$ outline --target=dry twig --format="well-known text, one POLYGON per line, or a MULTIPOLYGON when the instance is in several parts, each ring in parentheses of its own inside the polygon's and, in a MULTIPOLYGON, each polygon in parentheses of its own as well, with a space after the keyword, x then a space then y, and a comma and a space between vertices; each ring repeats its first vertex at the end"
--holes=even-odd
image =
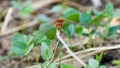
POLYGON ((44 68, 48 68, 51 63, 55 60, 57 52, 59 45, 59 41, 58 41, 56 46, 55 49, 52 59, 50 61, 44 68))
POLYGON ((0 38, 1 38, 8 35, 18 31, 26 28, 31 27, 39 23, 37 22, 39 21, 35 20, 29 23, 24 24, 20 26, 12 28, 13 29, 8 30, 5 32, 1 34, 0 33, 0 38))
POLYGON ((32 7, 34 11, 42 8, 50 4, 57 2, 61 2, 61 0, 41 0, 43 1, 38 1, 33 4, 32 7))
MULTIPOLYGON (((77 55, 80 54, 85 54, 92 51, 104 51, 109 50, 116 49, 120 48, 120 45, 115 45, 117 46, 111 46, 101 47, 97 47, 84 50, 76 52, 75 54, 77 55)), ((61 58, 63 59, 61 60, 71 57, 71 55, 67 55, 61 58)), ((58 61, 60 59, 55 60, 58 61)))
POLYGON ((65 47, 70 55, 80 63, 84 66, 86 67, 87 65, 80 59, 69 49, 67 45, 64 41, 60 35, 60 31, 58 30, 57 29, 56 34, 58 39, 65 47))
POLYGON ((11 18, 11 16, 13 12, 13 8, 9 8, 7 15, 3 24, 2 29, 1 27, 1 32, 2 34, 6 31, 7 27, 8 24, 11 18))
MULTIPOLYGON (((82 59, 86 58, 86 57, 94 55, 98 53, 102 52, 102 50, 98 51, 96 51, 85 54, 86 55, 81 55, 79 54, 81 58, 82 59)), ((67 59, 60 62, 62 63, 66 63, 74 60, 74 58, 69 58, 71 59, 67 59)), ((60 60, 55 60, 58 61, 60 60)))
MULTIPOLYGON (((30 23, 28 23, 18 27, 15 27, 5 32, 0 34, 0 38, 4 37, 8 35, 18 31, 29 27, 33 27, 35 25, 39 23, 35 20, 36 21, 34 21, 30 23)), ((38 9, 42 8, 50 4, 57 2, 61 2, 61 0, 44 0, 40 1, 36 3, 35 2, 32 6, 34 11, 38 9)), ((3 31, 3 30, 2 29, 2 31, 3 31)))

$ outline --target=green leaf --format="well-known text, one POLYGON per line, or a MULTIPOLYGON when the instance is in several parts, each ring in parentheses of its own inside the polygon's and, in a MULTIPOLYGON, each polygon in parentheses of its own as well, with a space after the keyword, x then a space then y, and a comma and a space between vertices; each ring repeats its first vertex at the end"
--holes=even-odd
POLYGON ((41 43, 45 40, 47 39, 47 37, 39 31, 35 31, 33 34, 34 38, 33 39, 33 43, 34 41, 35 45, 37 45, 41 43))
POLYGON ((87 13, 81 13, 81 14, 79 18, 80 23, 87 24, 91 19, 91 15, 87 13))
POLYGON ((51 12, 56 13, 56 12, 60 12, 62 8, 62 5, 58 4, 60 5, 54 5, 56 6, 52 7, 51 12))
POLYGON ((111 18, 113 15, 114 8, 112 3, 108 3, 105 8, 105 11, 111 18))
POLYGON ((120 68, 120 60, 114 60, 113 63, 118 65, 120 68))
POLYGON ((116 16, 120 18, 120 10, 116 10, 114 14, 114 18, 116 16))
POLYGON ((77 25, 75 27, 75 33, 80 36, 82 34, 83 28, 81 26, 77 25))
POLYGON ((24 36, 23 38, 23 34, 18 33, 14 34, 14 35, 12 39, 12 42, 23 42, 24 36))
POLYGON ((12 46, 10 50, 11 55, 12 54, 19 55, 25 55, 26 51, 27 53, 28 54, 31 49, 32 49, 30 45, 32 41, 33 40, 33 36, 30 35, 28 36, 18 33, 14 35, 12 41, 12 46), (29 47, 30 46, 30 49, 29 47))
POLYGON ((112 36, 115 35, 116 31, 120 28, 120 25, 115 26, 109 27, 108 36, 112 36))
POLYGON ((64 64, 59 65, 62 67, 60 68, 74 68, 72 65, 64 63, 64 64))
POLYGON ((52 44, 51 43, 51 40, 47 39, 42 41, 44 42, 48 45, 52 44))
POLYGON ((12 44, 12 48, 11 46, 10 52, 11 54, 20 55, 24 55, 25 54, 26 44, 22 42, 15 42, 13 43, 12 44))
POLYGON ((77 9, 69 7, 67 7, 66 10, 63 11, 63 15, 66 17, 67 17, 72 14, 76 13, 80 13, 79 12, 77 9))
POLYGON ((50 63, 52 64, 47 68, 57 68, 55 61, 54 63, 50 63))
POLYGON ((81 14, 78 13, 74 13, 72 14, 68 16, 67 16, 66 20, 75 21, 75 22, 79 22, 79 15, 81 14))
POLYGON ((89 59, 89 62, 88 63, 90 68, 98 68, 99 66, 99 62, 97 60, 93 59, 89 59))
POLYGON ((102 65, 98 68, 106 68, 106 66, 102 65))
POLYGON ((13 36, 12 41, 13 42, 22 42, 26 44, 27 45, 28 45, 32 42, 33 38, 34 37, 30 35, 28 36, 18 33, 17 33, 13 36))
POLYGON ((48 39, 53 39, 56 35, 56 29, 57 28, 53 27, 49 29, 46 33, 48 39))
POLYGON ((33 42, 30 46, 29 44, 29 48, 28 46, 27 48, 24 55, 26 55, 33 49, 34 45, 34 44, 33 42))
POLYGON ((97 26, 99 26, 100 23, 102 19, 106 17, 106 15, 102 12, 97 15, 99 16, 97 16, 88 22, 90 23, 88 24, 93 24, 97 26))
POLYGON ((27 45, 28 45, 32 42, 33 38, 33 36, 29 35, 28 36, 24 35, 23 36, 23 40, 22 41, 27 45))
POLYGON ((64 33, 69 37, 68 29, 69 25, 69 23, 63 23, 62 30, 63 34, 64 33))
POLYGON ((49 48, 46 43, 42 42, 41 47, 41 55, 45 60, 49 60, 52 56, 52 52, 49 48))
POLYGON ((71 37, 74 35, 74 25, 72 24, 70 24, 68 28, 68 32, 70 38, 71 37))
POLYGON ((56 33, 56 28, 54 26, 47 23, 45 23, 41 25, 39 29, 39 30, 42 34, 46 35, 48 39, 53 39, 55 37, 56 33))
POLYGON ((50 24, 44 23, 40 25, 39 30, 40 32, 44 34, 51 28, 50 24))
POLYGON ((24 17, 29 16, 32 12, 33 11, 31 2, 29 1, 27 1, 20 11, 20 15, 24 17))
POLYGON ((80 12, 73 8, 67 7, 69 8, 65 8, 67 9, 63 11, 63 17, 65 20, 69 20, 79 22, 79 18, 80 12))
POLYGON ((99 63, 101 61, 103 54, 103 52, 98 55, 96 55, 96 59, 99 63))
MULTIPOLYGON (((56 63, 54 62, 50 64, 48 68, 56 68, 56 63)), ((47 60, 46 62, 42 64, 42 68, 44 68, 49 62, 47 60)))

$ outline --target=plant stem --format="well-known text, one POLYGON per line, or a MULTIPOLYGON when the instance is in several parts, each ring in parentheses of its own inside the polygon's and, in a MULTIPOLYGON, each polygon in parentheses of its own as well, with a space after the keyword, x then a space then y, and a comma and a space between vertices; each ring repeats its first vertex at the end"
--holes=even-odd
POLYGON ((58 64, 59 62, 58 67, 59 68, 60 68, 60 64, 62 59, 62 54, 59 48, 59 59, 58 64))
POLYGON ((92 44, 92 38, 91 31, 93 30, 89 29, 88 32, 89 30, 89 39, 88 44, 88 48, 89 48, 93 47, 91 46, 92 44))
POLYGON ((80 63, 84 66, 86 67, 87 65, 80 59, 69 49, 67 45, 61 37, 60 35, 60 31, 58 30, 57 29, 56 34, 59 41, 60 39, 60 41, 65 47, 70 55, 72 56, 80 63))
MULTIPOLYGON (((101 47, 97 47, 91 48, 84 50, 76 52, 75 55, 82 54, 80 55, 93 51, 104 51, 108 50, 119 49, 120 47, 120 45, 114 45, 116 46, 111 46, 101 47)), ((71 55, 67 55, 63 57, 62 58, 63 61, 65 59, 71 57, 71 55)), ((60 59, 55 60, 58 61, 60 59)))
POLYGON ((24 57, 20 56, 21 61, 23 65, 24 68, 25 65, 23 59, 23 58, 24 57))
POLYGON ((39 60, 39 59, 37 55, 36 48, 34 47, 33 51, 34 51, 36 62, 37 64, 39 60))
POLYGON ((28 55, 27 55, 28 67, 30 68, 30 60, 28 55))
POLYGON ((51 63, 55 60, 57 52, 59 45, 59 41, 58 41, 56 46, 55 49, 53 56, 53 57, 50 61, 44 68, 48 68, 51 63))

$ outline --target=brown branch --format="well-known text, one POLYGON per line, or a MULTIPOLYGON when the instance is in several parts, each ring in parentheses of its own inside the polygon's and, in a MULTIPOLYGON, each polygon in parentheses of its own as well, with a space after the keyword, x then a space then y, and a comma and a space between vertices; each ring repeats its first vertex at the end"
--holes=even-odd
POLYGON ((55 49, 52 59, 50 61, 44 68, 48 68, 51 63, 55 60, 57 52, 59 45, 59 41, 58 41, 56 46, 55 49))
POLYGON ((1 34, 0 33, 0 38, 1 38, 8 35, 18 31, 26 28, 31 27, 39 23, 37 22, 39 21, 35 20, 29 23, 24 24, 20 26, 16 27, 13 28, 8 30, 5 32, 1 34))
MULTIPOLYGON (((96 51, 88 53, 84 55, 79 54, 81 58, 82 59, 86 58, 86 57, 94 55, 98 53, 102 52, 102 50, 98 51, 96 51)), ((66 63, 74 60, 74 58, 70 58, 72 59, 67 59, 60 62, 62 63, 66 63)), ((58 59, 57 62, 59 61, 58 59)))
POLYGON ((32 4, 32 7, 34 11, 40 9, 49 5, 50 4, 57 2, 61 2, 63 0, 41 0, 43 1, 38 1, 32 4))
POLYGON ((68 46, 64 41, 60 35, 60 31, 58 30, 56 30, 56 34, 57 38, 65 47, 70 55, 77 61, 81 64, 86 67, 86 64, 79 58, 70 50, 68 46))
POLYGON ((7 27, 8 24, 11 18, 13 12, 13 8, 9 8, 9 9, 4 22, 1 29, 1 33, 4 33, 6 31, 7 27))
MULTIPOLYGON (((85 50, 79 51, 75 53, 76 55, 80 54, 84 54, 92 51, 103 51, 116 49, 120 48, 120 45, 114 45, 116 46, 112 46, 100 47, 90 48, 85 50)), ((71 55, 67 55, 63 57, 62 58, 63 61, 65 59, 71 57, 71 55)), ((59 60, 58 58, 57 61, 59 60)))

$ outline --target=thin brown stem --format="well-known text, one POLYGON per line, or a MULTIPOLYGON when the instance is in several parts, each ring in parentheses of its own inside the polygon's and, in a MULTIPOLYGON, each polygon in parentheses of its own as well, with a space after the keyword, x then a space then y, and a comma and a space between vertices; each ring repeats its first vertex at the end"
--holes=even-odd
POLYGON ((50 61, 44 68, 48 68, 51 63, 55 60, 57 52, 59 45, 59 41, 58 41, 56 46, 55 49, 54 54, 53 52, 53 57, 50 61))
POLYGON ((60 35, 60 31, 58 30, 57 29, 56 34, 59 41, 60 39, 60 41, 65 47, 70 55, 75 59, 77 60, 75 61, 77 61, 81 64, 86 67, 87 65, 79 58, 70 50, 68 46, 64 41, 60 35))

